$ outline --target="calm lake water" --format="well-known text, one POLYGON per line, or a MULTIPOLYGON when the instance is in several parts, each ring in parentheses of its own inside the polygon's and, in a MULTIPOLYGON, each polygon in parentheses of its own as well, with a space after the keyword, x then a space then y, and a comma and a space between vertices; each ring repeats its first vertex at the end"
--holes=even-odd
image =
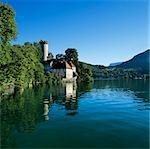
POLYGON ((149 148, 149 112, 150 108, 149 93, 149 81, 139 80, 129 80, 124 81, 118 80, 110 81, 95 81, 94 84, 81 84, 78 87, 76 84, 68 83, 64 86, 50 87, 48 86, 38 87, 34 89, 27 89, 21 96, 16 94, 14 97, 10 97, 6 101, 6 99, 1 102, 1 147, 4 148, 137 148, 149 148))

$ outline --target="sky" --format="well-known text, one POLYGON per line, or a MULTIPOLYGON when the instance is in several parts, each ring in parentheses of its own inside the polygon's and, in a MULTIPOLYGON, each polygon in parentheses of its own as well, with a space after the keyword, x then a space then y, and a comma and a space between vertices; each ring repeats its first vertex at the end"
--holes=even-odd
POLYGON ((7 3, 16 11, 16 17, 17 29, 19 33, 15 42, 12 43, 18 44, 22 44, 25 42, 33 42, 43 40, 47 40, 49 44, 49 52, 52 52, 54 55, 64 53, 67 48, 77 48, 79 55, 79 60, 82 61, 93 64, 105 65, 106 66, 110 64, 110 63, 121 62, 128 60, 137 54, 143 52, 149 48, 149 24, 148 20, 149 14, 149 0, 2 0, 2 2, 7 3))

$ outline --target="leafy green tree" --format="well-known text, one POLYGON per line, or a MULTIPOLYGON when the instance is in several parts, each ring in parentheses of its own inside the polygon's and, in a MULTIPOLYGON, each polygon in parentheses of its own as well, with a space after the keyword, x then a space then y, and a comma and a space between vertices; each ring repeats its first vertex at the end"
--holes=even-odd
POLYGON ((46 75, 46 83, 49 85, 60 85, 62 83, 61 79, 62 78, 53 73, 49 73, 47 74, 46 75))
POLYGON ((1 1, 0 3, 0 42, 5 43, 6 43, 11 40, 16 38, 17 33, 16 28, 15 16, 15 12, 9 5, 5 4, 4 5, 1 1))
POLYGON ((56 56, 56 60, 59 61, 64 61, 65 59, 65 55, 61 54, 57 54, 56 56))
MULTIPOLYGON (((15 21, 14 16, 15 18, 15 11, 10 7, 6 4, 2 4, 0 1, 0 69, 0 95, 2 92, 2 96, 4 94, 5 90, 6 90, 11 87, 12 89, 14 86, 15 92, 19 89, 25 88, 31 84, 33 85, 46 82, 47 81, 52 82, 52 84, 57 84, 59 83, 61 78, 58 77, 53 74, 49 77, 46 76, 44 71, 44 67, 42 63, 42 58, 43 54, 41 44, 38 42, 31 43, 29 42, 25 42, 24 45, 14 45, 12 46, 9 42, 10 40, 15 39, 17 34, 15 21)), ((51 52, 48 56, 53 57, 52 53, 51 52)))
POLYGON ((27 86, 30 84, 43 83, 45 78, 44 69, 43 65, 40 61, 38 53, 38 49, 34 46, 35 45, 30 43, 26 43, 22 46, 18 45, 11 46, 10 44, 0 44, 0 53, 1 51, 0 58, 0 68, 1 66, 0 73, 0 82, 1 86, 5 86, 10 84, 14 84, 15 87, 20 88, 27 86))
POLYGON ((36 65, 35 74, 35 83, 44 83, 45 81, 44 67, 41 63, 37 63, 36 65))
POLYGON ((36 49, 36 52, 39 60, 42 61, 42 59, 43 53, 41 44, 38 42, 34 42, 33 44, 36 49))
POLYGON ((89 66, 82 63, 79 63, 78 71, 79 77, 78 76, 79 81, 86 82, 92 82, 93 80, 93 74, 90 67, 89 66))
POLYGON ((51 59, 55 58, 54 57, 54 56, 50 51, 48 54, 48 58, 51 59))
POLYGON ((78 54, 77 49, 73 48, 69 48, 65 51, 66 55, 66 60, 68 61, 72 61, 77 67, 78 63, 78 54))

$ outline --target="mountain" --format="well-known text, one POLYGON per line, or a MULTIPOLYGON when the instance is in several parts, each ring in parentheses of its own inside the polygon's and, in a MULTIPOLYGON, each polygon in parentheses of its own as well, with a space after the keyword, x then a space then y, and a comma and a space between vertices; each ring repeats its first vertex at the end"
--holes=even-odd
POLYGON ((149 58, 150 54, 150 49, 146 50, 146 51, 139 54, 135 56, 131 59, 127 61, 120 64, 121 65, 114 66, 117 68, 129 69, 133 69, 142 73, 149 73, 149 68, 150 64, 149 66, 150 62, 150 56, 149 58))
POLYGON ((117 62, 115 63, 110 63, 109 67, 120 65, 120 64, 124 62, 117 62))

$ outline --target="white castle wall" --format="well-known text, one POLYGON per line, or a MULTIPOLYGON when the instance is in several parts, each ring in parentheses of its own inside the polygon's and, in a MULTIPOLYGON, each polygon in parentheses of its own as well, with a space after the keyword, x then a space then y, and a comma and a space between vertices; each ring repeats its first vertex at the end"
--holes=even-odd
POLYGON ((66 79, 72 79, 73 77, 73 70, 71 69, 66 69, 66 79))

